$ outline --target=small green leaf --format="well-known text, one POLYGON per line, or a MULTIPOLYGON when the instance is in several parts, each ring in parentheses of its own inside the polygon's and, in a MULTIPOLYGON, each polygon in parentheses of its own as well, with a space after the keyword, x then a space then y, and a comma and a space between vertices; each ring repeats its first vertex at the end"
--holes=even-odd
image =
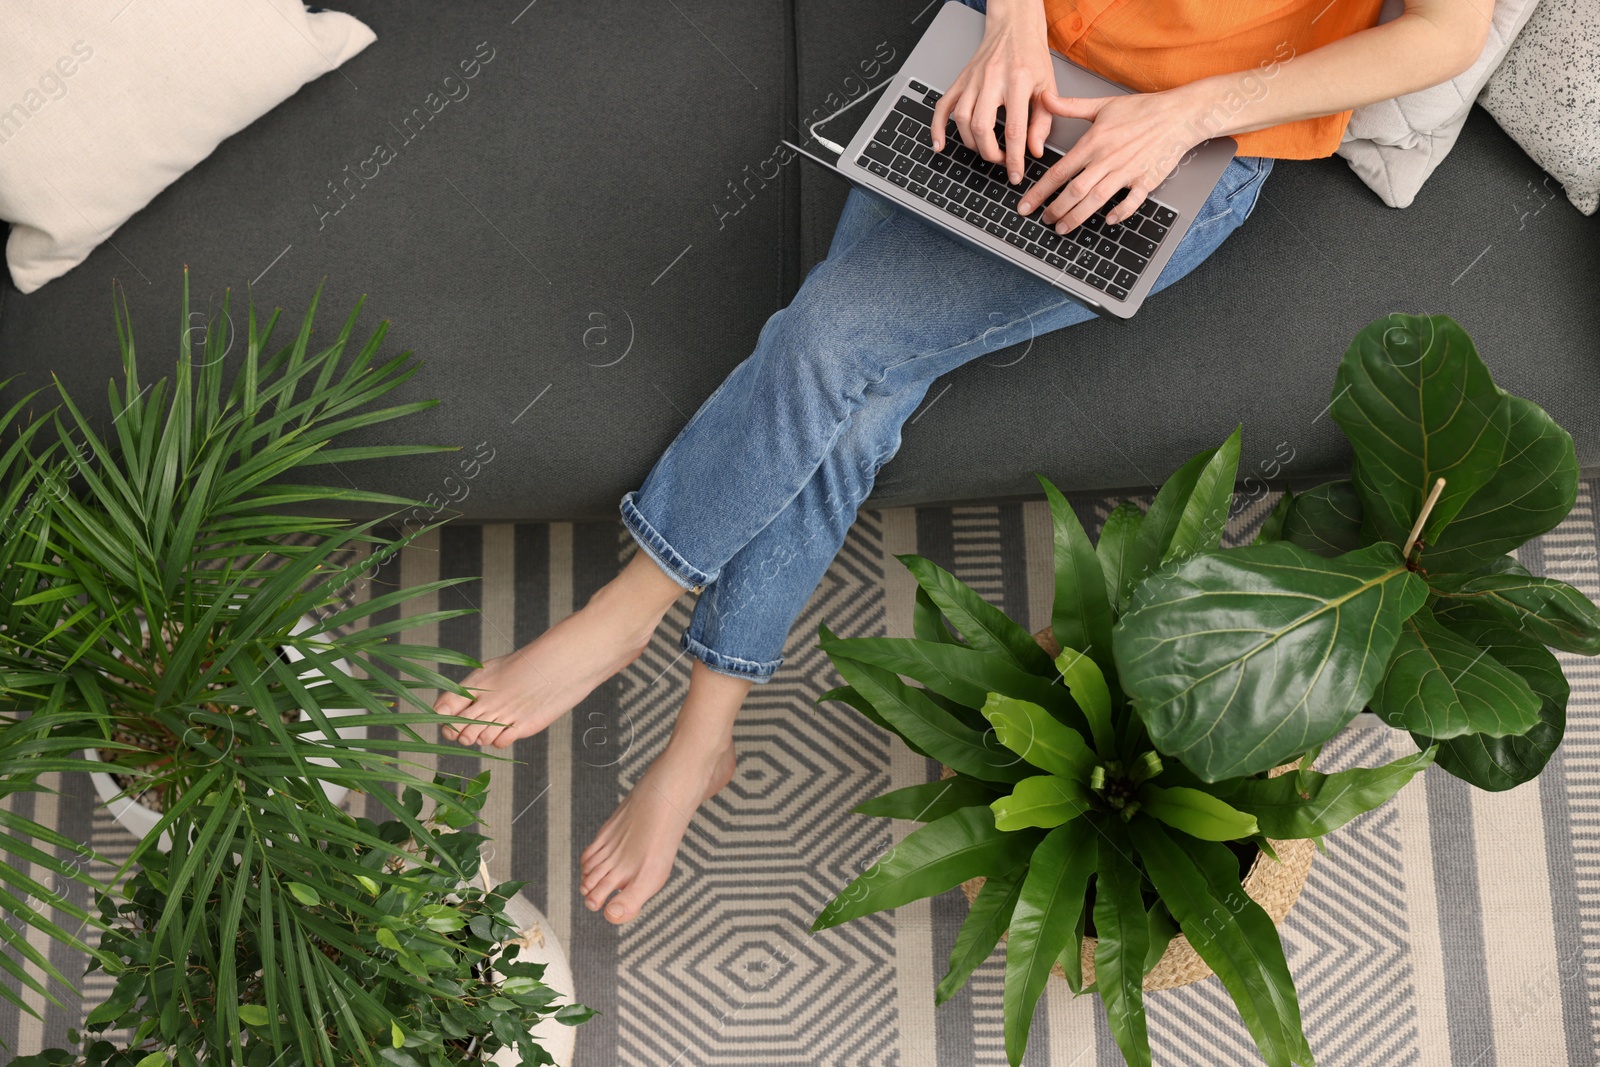
POLYGON ((1257 820, 1253 815, 1240 811, 1209 793, 1185 787, 1162 787, 1147 783, 1139 789, 1138 796, 1143 812, 1191 836, 1208 841, 1226 841, 1249 837, 1257 832, 1257 820))
POLYGON ((1125 609, 1135 584, 1136 577, 1129 568, 1131 560, 1130 549, 1137 537, 1145 514, 1136 503, 1128 501, 1120 504, 1110 512, 1101 528, 1095 551, 1105 577, 1108 602, 1115 614, 1120 614, 1125 609))
POLYGON ((1285 490, 1269 512, 1251 543, 1256 544, 1268 544, 1283 539, 1283 528, 1288 515, 1294 505, 1295 495, 1292 491, 1285 490))
POLYGON ((1236 428, 1220 447, 1216 449, 1199 472, 1193 489, 1184 504, 1161 562, 1179 562, 1196 553, 1219 548, 1231 510, 1241 446, 1242 426, 1236 428))
POLYGON ((992 785, 963 775, 906 787, 863 802, 851 810, 859 814, 924 822, 931 822, 961 808, 976 805, 988 805, 1002 793, 992 785))
POLYGON ((1326 558, 1334 558, 1363 547, 1361 501, 1351 480, 1341 480, 1320 485, 1295 496, 1293 506, 1283 522, 1281 538, 1326 558))
POLYGON ((985 718, 992 724, 996 740, 1034 767, 1085 783, 1098 760, 1080 733, 1059 722, 1042 708, 1029 702, 990 693, 982 709, 985 718))
POLYGON ((391 1044, 393 1048, 400 1048, 404 1046, 406 1036, 403 1030, 397 1021, 391 1020, 391 1044))
POLYGON ((1070 504, 1049 480, 1039 476, 1052 516, 1055 587, 1050 628, 1060 647, 1082 650, 1101 666, 1103 673, 1115 678, 1115 670, 1111 647, 1112 605, 1108 600, 1103 568, 1094 548, 1070 504))
POLYGON ((321 898, 313 888, 302 883, 296 882, 287 882, 286 887, 295 898, 303 905, 310 907, 318 906, 322 903, 321 898))
POLYGON ((1035 831, 1008 833, 996 829, 992 812, 987 807, 965 807, 912 832, 853 882, 822 910, 811 929, 826 929, 858 917, 944 892, 973 877, 1008 872, 1027 860, 1041 836, 1035 831))
POLYGON ((1096 751, 1103 759, 1115 757, 1116 741, 1112 718, 1112 697, 1104 675, 1095 661, 1075 649, 1065 647, 1055 661, 1055 666, 1089 724, 1096 751))
POLYGON ((1095 868, 1097 831, 1085 820, 1077 820, 1052 830, 1034 850, 1011 921, 1007 946, 1003 1006, 1005 1045, 1010 1064, 1021 1064, 1034 1011, 1056 959, 1070 946, 1085 904, 1086 887, 1095 868))
POLYGON ((1308 769, 1267 779, 1236 778, 1209 789, 1235 807, 1254 816, 1262 834, 1271 839, 1288 840, 1319 837, 1382 805, 1434 760, 1433 749, 1398 759, 1378 768, 1360 768, 1326 774, 1308 769))
POLYGON ((238 1006, 237 1013, 241 1022, 252 1027, 265 1027, 269 1025, 270 1019, 267 1008, 263 1005, 253 1004, 242 1004, 238 1006))
POLYGON ((1143 980, 1150 941, 1149 921, 1141 893, 1143 874, 1130 858, 1134 850, 1119 822, 1111 821, 1107 832, 1099 838, 1093 915, 1098 938, 1095 949, 1095 983, 1105 1008, 1109 1027, 1129 1067, 1150 1067, 1151 1056, 1143 995, 1143 980))
POLYGON ((991 805, 997 829, 1004 831, 1020 830, 1031 827, 1052 828, 1070 821, 1087 811, 1090 805, 1090 795, 1082 784, 1072 779, 1049 775, 1041 775, 1018 782, 1010 795, 995 800, 991 805))
POLYGON ((1049 658, 1027 631, 953 575, 926 558, 912 554, 903 554, 896 557, 915 577, 921 590, 927 594, 973 648, 1009 659, 1018 668, 1037 675, 1049 672, 1049 658))
POLYGON ((163 1067, 169 1062, 167 1054, 162 1051, 156 1051, 146 1055, 137 1062, 136 1067, 163 1067))
POLYGON ((936 1005, 941 1005, 962 988, 971 973, 990 957, 1009 925, 1027 868, 1025 864, 1006 874, 987 878, 972 904, 967 917, 960 928, 951 952, 948 971, 936 989, 936 1005))
POLYGON ((379 945, 387 949, 398 952, 403 951, 403 947, 394 932, 387 927, 380 926, 376 930, 376 939, 379 945))

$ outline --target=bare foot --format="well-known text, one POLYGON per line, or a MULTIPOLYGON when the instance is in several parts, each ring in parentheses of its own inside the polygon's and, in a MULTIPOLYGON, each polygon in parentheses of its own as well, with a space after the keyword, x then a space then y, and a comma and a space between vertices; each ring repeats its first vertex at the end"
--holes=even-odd
POLYGON ((437 713, 475 718, 478 723, 442 726, 442 735, 466 745, 488 744, 500 749, 541 731, 582 701, 593 689, 639 657, 671 603, 683 591, 641 551, 619 577, 600 589, 582 609, 562 620, 526 646, 508 655, 492 658, 461 680, 464 687, 479 693, 471 702, 451 692, 442 693, 432 707, 437 713))
POLYGON ((636 917, 642 905, 664 886, 671 872, 681 840, 697 807, 730 782, 736 765, 732 742, 708 759, 686 746, 669 744, 666 750, 654 761, 581 855, 582 880, 579 887, 591 912, 605 906, 604 916, 613 923, 624 923, 636 917))

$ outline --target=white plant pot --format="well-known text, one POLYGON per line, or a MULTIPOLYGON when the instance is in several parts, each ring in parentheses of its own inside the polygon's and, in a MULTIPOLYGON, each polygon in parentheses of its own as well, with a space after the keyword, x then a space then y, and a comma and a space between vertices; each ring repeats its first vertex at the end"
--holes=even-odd
MULTIPOLYGON (((137 838, 142 839, 157 825, 162 815, 129 797, 118 797, 122 791, 108 772, 91 772, 90 776, 98 795, 116 820, 137 838)), ((347 739, 363 739, 368 735, 365 725, 352 725, 337 729, 338 736, 347 739)), ((323 782, 322 788, 332 803, 341 804, 349 791, 343 787, 323 782)), ((365 714, 365 708, 338 709, 328 708, 323 711, 329 718, 365 714)), ((290 633, 297 634, 313 627, 317 621, 306 615, 296 623, 290 633)), ((306 658, 293 646, 280 646, 285 656, 292 664, 306 658)), ((296 676, 303 681, 313 681, 323 676, 318 668, 311 667, 296 676)), ((336 766, 335 760, 323 757, 312 757, 309 762, 325 766, 336 766)), ((164 831, 157 846, 163 851, 171 850, 170 838, 164 831)), ((334 662, 346 675, 351 673, 350 664, 341 657, 334 662)), ((84 750, 85 757, 99 762, 100 757, 96 748, 84 750)), ((303 710, 300 716, 302 723, 310 718, 303 710)))
MULTIPOLYGON (((508 900, 505 910, 521 932, 515 940, 519 947, 517 961, 547 964, 542 981, 560 994, 563 1000, 570 1003, 575 999, 573 976, 568 958, 549 923, 536 907, 520 891, 508 900)), ((561 1023, 552 1018, 543 1019, 530 1034, 553 1058, 557 1067, 571 1067, 576 1039, 576 1028, 561 1023)), ((521 1054, 513 1047, 506 1047, 494 1054, 488 1061, 498 1067, 518 1067, 521 1054)), ((485 888, 493 888, 486 867, 480 872, 485 888)))

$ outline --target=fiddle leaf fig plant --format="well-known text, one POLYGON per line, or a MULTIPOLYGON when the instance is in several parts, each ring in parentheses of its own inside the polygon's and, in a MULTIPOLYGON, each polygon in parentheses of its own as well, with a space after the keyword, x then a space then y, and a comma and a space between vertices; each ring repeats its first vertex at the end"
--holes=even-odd
POLYGON ((1049 633, 1036 637, 927 558, 900 556, 917 581, 912 638, 838 638, 822 627, 819 642, 846 684, 827 693, 946 767, 949 778, 896 790, 858 806, 859 813, 923 823, 853 881, 815 919, 819 930, 983 879, 936 995, 946 1001, 1006 936, 1003 1012, 1007 1059, 1020 1064, 1035 1006, 1057 964, 1074 992, 1098 992, 1113 1036, 1130 1066, 1151 1064, 1143 982, 1180 935, 1220 979, 1269 1067, 1312 1064, 1296 993, 1271 916, 1243 890, 1248 864, 1276 860, 1275 842, 1319 838, 1387 801, 1434 760, 1482 788, 1501 789, 1535 777, 1560 741, 1568 686, 1546 644, 1591 655, 1600 650, 1600 613, 1577 589, 1530 575, 1505 553, 1555 526, 1573 505, 1577 468, 1570 439, 1536 406, 1497 390, 1459 325, 1444 317, 1391 315, 1362 330, 1340 364, 1333 411, 1356 447, 1356 476, 1281 499, 1250 546, 1221 549, 1240 457, 1240 431, 1177 469, 1145 511, 1132 502, 1117 506, 1092 544, 1065 498, 1041 477, 1053 518, 1055 591, 1049 633), (1383 766, 1324 773, 1312 769, 1323 745, 1365 709, 1411 732, 1421 750, 1383 766))
POLYGON ((1338 368, 1330 411, 1355 452, 1353 477, 1282 497, 1275 511, 1281 522, 1277 537, 1324 558, 1345 558, 1352 549, 1400 552, 1427 592, 1425 604, 1406 618, 1378 685, 1366 694, 1370 707, 1386 724, 1409 731, 1421 748, 1439 745, 1437 761, 1448 772, 1486 790, 1505 790, 1535 778, 1561 743, 1569 690, 1551 648, 1588 656, 1600 654, 1600 610, 1584 593, 1556 579, 1531 575, 1508 553, 1559 525, 1576 502, 1579 468, 1571 437, 1536 404, 1498 389, 1464 329, 1447 316, 1390 315, 1360 332, 1338 368), (1421 532, 1413 536, 1407 522, 1442 477, 1446 485, 1421 532))

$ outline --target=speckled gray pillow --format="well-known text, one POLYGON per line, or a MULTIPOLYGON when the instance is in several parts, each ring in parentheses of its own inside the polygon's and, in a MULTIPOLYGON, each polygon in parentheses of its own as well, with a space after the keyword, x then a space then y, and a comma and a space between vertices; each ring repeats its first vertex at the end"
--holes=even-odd
MULTIPOLYGON (((1534 9, 1537 0, 1496 0, 1490 29, 1479 57, 1469 69, 1447 82, 1391 99, 1354 108, 1337 154, 1346 159, 1354 172, 1390 207, 1404 208, 1411 204, 1425 182, 1456 142, 1478 93, 1501 61, 1534 9)), ((1380 24, 1399 16, 1406 9, 1403 0, 1385 0, 1379 15, 1380 24)))
POLYGON ((1600 5, 1594 0, 1542 0, 1477 100, 1530 156, 1564 186, 1568 198, 1587 216, 1600 209, 1600 5))

